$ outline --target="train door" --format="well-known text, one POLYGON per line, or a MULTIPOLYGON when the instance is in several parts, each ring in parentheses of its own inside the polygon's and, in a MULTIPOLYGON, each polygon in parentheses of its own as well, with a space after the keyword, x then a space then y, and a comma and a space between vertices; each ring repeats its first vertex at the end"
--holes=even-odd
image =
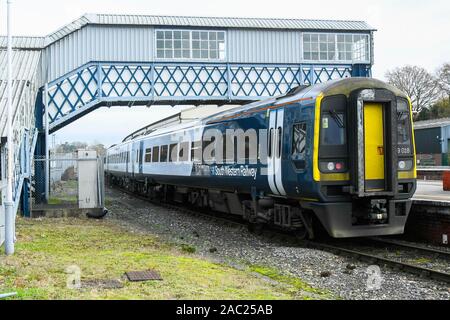
POLYGON ((284 109, 280 109, 276 110, 271 110, 269 114, 269 119, 268 146, 268 182, 271 190, 273 194, 278 195, 286 195, 286 192, 283 186, 282 171, 283 136, 284 120, 284 109))
POLYGON ((364 157, 365 167, 365 186, 366 192, 376 192, 385 191, 386 187, 385 176, 385 131, 383 109, 383 105, 380 103, 364 103, 364 146, 365 153, 364 157))

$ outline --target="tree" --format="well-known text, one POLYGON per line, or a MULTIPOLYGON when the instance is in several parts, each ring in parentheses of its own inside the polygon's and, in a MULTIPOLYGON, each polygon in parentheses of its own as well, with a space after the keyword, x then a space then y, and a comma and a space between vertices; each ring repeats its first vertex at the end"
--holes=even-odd
POLYGON ((98 142, 94 142, 94 144, 89 146, 89 149, 97 151, 97 155, 102 156, 106 154, 106 149, 104 145, 98 142))
POLYGON ((65 154, 74 152, 78 150, 79 149, 83 149, 87 148, 87 144, 83 142, 74 142, 68 143, 70 142, 64 142, 66 143, 62 144, 56 146, 56 153, 65 154))
POLYGON ((388 82, 406 93, 411 99, 414 114, 416 115, 421 112, 425 108, 429 108, 433 103, 437 101, 439 97, 438 92, 438 82, 426 69, 416 66, 404 66, 387 72, 386 75, 388 82))
POLYGON ((438 70, 437 75, 437 79, 439 87, 439 89, 443 91, 443 93, 450 103, 450 63, 446 63, 438 70))
POLYGON ((417 116, 415 120, 418 121, 437 119, 446 118, 450 118, 450 101, 446 98, 442 99, 431 106, 430 108, 426 109, 426 108, 421 111, 417 116))

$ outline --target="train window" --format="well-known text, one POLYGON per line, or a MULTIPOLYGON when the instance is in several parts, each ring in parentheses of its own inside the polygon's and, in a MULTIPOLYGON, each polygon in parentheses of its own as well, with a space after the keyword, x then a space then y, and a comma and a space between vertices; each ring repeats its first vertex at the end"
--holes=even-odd
POLYGON ((343 112, 337 112, 333 110, 324 112, 322 115, 321 130, 320 138, 322 145, 334 146, 341 145, 345 145, 345 117, 343 112))
POLYGON ((212 136, 210 141, 204 140, 202 140, 202 149, 204 153, 205 151, 205 149, 209 147, 208 146, 212 145, 215 146, 211 149, 208 150, 210 150, 209 154, 206 154, 205 153, 203 161, 204 160, 215 162, 216 150, 215 151, 216 145, 215 138, 216 137, 212 136))
POLYGON ((153 147, 152 158, 152 162, 154 163, 159 162, 159 146, 155 146, 153 147))
POLYGON ((161 146, 160 162, 167 162, 168 158, 168 145, 165 145, 161 146))
MULTIPOLYGON (((258 157, 258 150, 256 149, 251 149, 250 144, 251 146, 251 141, 249 136, 245 137, 245 159, 250 163, 254 163, 254 161, 256 161, 258 157)), ((253 146, 256 148, 257 148, 257 143, 253 146)))
POLYGON ((179 155, 179 161, 189 161, 189 142, 182 142, 181 144, 180 142, 180 147, 178 157, 179 155))
POLYGON ((273 141, 274 130, 275 129, 271 128, 269 133, 268 140, 268 157, 270 158, 272 157, 272 153, 273 141))
POLYGON ((196 141, 191 143, 191 161, 196 162, 200 162, 202 158, 202 142, 200 141, 196 141))
POLYGON ((411 141, 411 131, 410 116, 409 109, 407 101, 403 99, 399 99, 397 103, 397 126, 398 148, 398 155, 408 155, 412 154, 411 141))
POLYGON ((307 124, 305 123, 297 123, 299 124, 294 124, 293 128, 292 149, 292 155, 295 156, 303 155, 305 154, 306 146, 307 124))
POLYGON ((170 145, 169 162, 175 162, 177 161, 178 145, 179 144, 172 144, 170 145))
POLYGON ((151 163, 152 157, 152 150, 151 148, 147 148, 146 150, 145 157, 145 162, 149 163, 150 161, 151 163))
POLYGON ((277 158, 281 158, 282 148, 282 129, 280 126, 278 129, 278 137, 277 135, 278 143, 277 154, 277 158))

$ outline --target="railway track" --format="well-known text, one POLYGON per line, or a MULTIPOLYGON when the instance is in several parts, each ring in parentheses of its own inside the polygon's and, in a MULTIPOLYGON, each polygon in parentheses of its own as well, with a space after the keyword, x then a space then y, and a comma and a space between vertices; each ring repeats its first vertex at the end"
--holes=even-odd
MULTIPOLYGON (((423 278, 427 278, 448 283, 450 283, 450 273, 441 271, 435 269, 424 267, 418 265, 384 257, 378 254, 373 254, 363 251, 336 244, 331 244, 322 242, 310 241, 305 241, 305 245, 308 247, 328 251, 334 253, 348 256, 365 261, 372 264, 376 264, 388 266, 396 270, 413 274, 423 278)), ((439 251, 439 254, 443 254, 444 256, 448 253, 439 251)), ((439 250, 431 250, 435 253, 439 250)), ((422 246, 421 249, 425 249, 422 246)))
POLYGON ((419 245, 398 241, 391 239, 379 238, 375 238, 371 237, 373 238, 366 238, 366 239, 376 243, 395 246, 398 247, 410 249, 410 250, 421 251, 421 252, 433 255, 450 260, 450 251, 439 250, 419 245))
MULTIPOLYGON (((353 248, 349 248, 349 243, 344 244, 338 240, 332 240, 332 242, 305 240, 300 240, 296 238, 291 234, 271 229, 257 230, 261 235, 266 236, 272 239, 278 239, 282 241, 289 241, 290 244, 327 251, 336 254, 347 256, 373 264, 378 264, 381 266, 388 266, 395 270, 413 274, 422 278, 427 278, 448 283, 450 283, 450 273, 437 270, 397 260, 384 257, 378 254, 372 254, 365 251, 353 248)), ((162 207, 196 216, 200 216, 212 220, 217 221, 225 225, 240 227, 248 227, 248 224, 242 219, 211 211, 206 212, 198 209, 188 208, 179 204, 156 201, 120 188, 114 187, 114 189, 130 196, 153 204, 162 207)), ((362 241, 366 241, 409 250, 414 250, 450 261, 450 252, 409 244, 388 239, 374 238, 363 238, 362 241)), ((360 239, 352 240, 355 247, 360 246, 360 239)))

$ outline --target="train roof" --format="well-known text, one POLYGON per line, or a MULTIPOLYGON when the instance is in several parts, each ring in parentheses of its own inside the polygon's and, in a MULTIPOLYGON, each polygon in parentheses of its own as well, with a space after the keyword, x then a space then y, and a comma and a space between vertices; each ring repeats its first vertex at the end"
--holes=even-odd
POLYGON ((203 119, 206 122, 212 122, 219 121, 237 113, 242 113, 268 105, 283 105, 295 101, 308 101, 305 103, 310 103, 315 101, 316 97, 320 95, 327 96, 342 94, 346 95, 347 97, 354 91, 360 89, 386 89, 392 91, 396 95, 402 97, 407 97, 402 91, 389 84, 379 80, 371 78, 358 78, 354 77, 345 79, 333 80, 323 83, 311 86, 303 86, 295 88, 286 94, 281 95, 242 106, 215 114, 203 119))
POLYGON ((218 108, 217 112, 213 112, 197 119, 191 119, 186 122, 181 121, 181 112, 170 117, 151 124, 131 134, 123 140, 123 143, 130 141, 135 141, 145 136, 152 135, 157 135, 190 127, 198 126, 226 119, 234 115, 269 105, 280 105, 300 100, 307 101, 310 103, 314 101, 318 95, 328 96, 342 94, 349 96, 351 92, 360 89, 386 89, 391 91, 396 95, 402 97, 407 97, 403 92, 391 85, 382 81, 371 78, 359 78, 355 77, 345 79, 333 80, 323 83, 311 86, 302 86, 294 89, 285 94, 240 106, 230 107, 223 109, 218 108))
MULTIPOLYGON (((371 78, 357 77, 335 80, 309 87, 312 89, 308 92, 308 96, 317 96, 321 93, 325 96, 340 94, 344 94, 348 97, 350 94, 352 92, 359 89, 386 89, 393 92, 396 95, 402 97, 407 97, 404 93, 397 88, 387 83, 377 79, 371 78)), ((303 97, 307 97, 306 95, 303 97)))

